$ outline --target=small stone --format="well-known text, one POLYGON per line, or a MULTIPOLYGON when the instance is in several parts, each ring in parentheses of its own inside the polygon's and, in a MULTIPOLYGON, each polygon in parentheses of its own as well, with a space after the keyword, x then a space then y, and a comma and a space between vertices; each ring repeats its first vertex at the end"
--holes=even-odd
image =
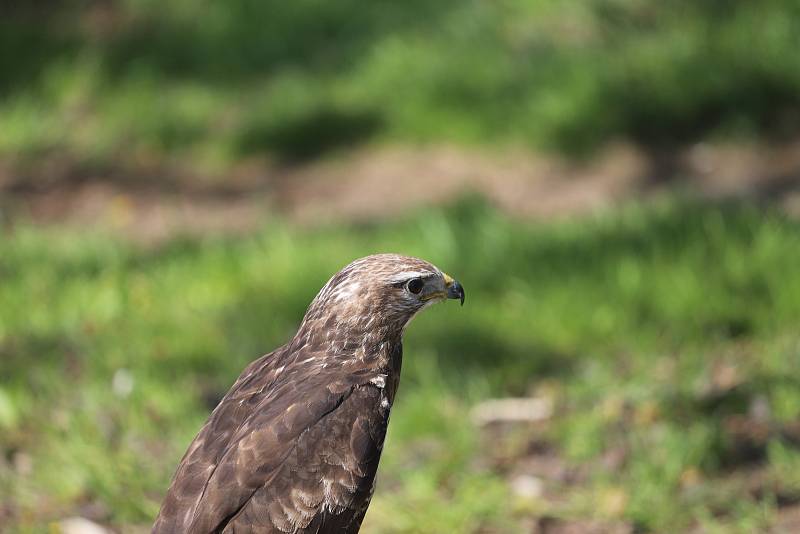
POLYGON ((58 523, 58 531, 61 534, 110 534, 109 530, 89 520, 82 517, 71 517, 63 520, 58 523))
POLYGON ((518 475, 511 480, 511 487, 514 494, 520 497, 528 499, 536 499, 542 497, 544 490, 544 484, 541 478, 530 475, 518 475))
POLYGON ((114 374, 112 380, 112 390, 119 398, 127 398, 132 392, 134 385, 134 379, 130 371, 124 368, 119 368, 114 374))

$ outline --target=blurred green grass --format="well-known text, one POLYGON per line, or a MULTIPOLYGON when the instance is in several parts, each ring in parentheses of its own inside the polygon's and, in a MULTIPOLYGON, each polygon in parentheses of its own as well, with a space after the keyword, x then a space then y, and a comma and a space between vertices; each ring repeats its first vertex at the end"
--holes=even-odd
POLYGON ((45 532, 49 521, 87 508, 102 521, 117 526, 145 524, 152 520, 179 457, 214 405, 248 361, 284 342, 293 332, 308 302, 331 274, 355 257, 379 251, 397 251, 427 258, 458 277, 468 290, 466 306, 436 306, 412 323, 406 337, 404 374, 368 522, 369 532, 515 532, 525 514, 624 519, 643 531, 674 532, 696 524, 726 532, 750 532, 767 527, 779 514, 779 504, 800 499, 800 450, 790 427, 800 414, 800 337, 796 329, 800 300, 800 224, 769 208, 738 204, 700 204, 672 199, 572 221, 538 225, 510 219, 477 200, 423 210, 394 222, 302 230, 275 220, 250 236, 200 239, 178 238, 155 248, 142 248, 95 230, 39 229, 21 223, 4 230, 0 245, 0 508, 12 532, 45 532), (522 457, 529 438, 548 443, 559 459, 584 471, 584 482, 564 489, 559 504, 513 495, 502 471, 486 463, 505 442, 480 433, 469 420, 470 405, 491 396, 541 394, 544 390, 556 405, 555 419, 523 440, 522 457), (742 442, 730 425, 741 419, 769 424, 765 438, 742 442), (744 489, 734 477, 757 468, 763 481, 758 491, 744 489), (623 449, 626 461, 612 466, 603 458, 623 449))
POLYGON ((0 45, 16 53, 0 56, 0 117, 0 156, 31 164, 53 155, 85 165, 130 165, 177 161, 204 169, 223 169, 244 157, 263 154, 290 160, 313 157, 342 146, 381 141, 421 142, 508 143, 575 152, 588 151, 611 139, 626 138, 649 145, 683 144, 714 136, 788 136, 800 131, 800 28, 800 6, 791 0, 709 1, 586 0, 575 2, 501 0, 494 2, 372 2, 303 0, 296 2, 233 0, 223 3, 193 0, 165 3, 152 0, 39 0, 5 6, 0 25, 0 45))

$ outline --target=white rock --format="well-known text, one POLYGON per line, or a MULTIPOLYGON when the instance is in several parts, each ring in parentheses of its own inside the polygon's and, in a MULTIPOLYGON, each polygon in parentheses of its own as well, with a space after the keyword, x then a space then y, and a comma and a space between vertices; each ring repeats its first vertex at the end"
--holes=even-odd
POLYGON ((553 409, 552 402, 545 398, 504 398, 502 399, 491 399, 480 403, 473 407, 471 414, 473 421, 478 425, 484 425, 499 422, 516 422, 521 423, 542 421, 549 419, 552 415, 553 409))
POLYGON ((131 394, 134 386, 134 379, 130 371, 124 368, 119 368, 114 374, 112 380, 112 390, 118 397, 125 398, 131 394))
POLYGON ((518 475, 511 480, 511 489, 515 495, 528 499, 535 499, 542 496, 544 489, 544 484, 541 478, 530 475, 518 475))
POLYGON ((70 517, 59 522, 59 530, 61 534, 111 534, 111 531, 87 519, 80 517, 70 517))

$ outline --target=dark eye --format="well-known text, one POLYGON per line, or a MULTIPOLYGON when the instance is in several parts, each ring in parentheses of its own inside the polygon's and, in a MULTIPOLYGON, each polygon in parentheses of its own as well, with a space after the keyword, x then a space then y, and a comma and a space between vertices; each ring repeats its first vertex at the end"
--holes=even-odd
POLYGON ((424 282, 419 278, 415 278, 407 282, 407 286, 408 291, 414 294, 418 294, 423 290, 424 282))

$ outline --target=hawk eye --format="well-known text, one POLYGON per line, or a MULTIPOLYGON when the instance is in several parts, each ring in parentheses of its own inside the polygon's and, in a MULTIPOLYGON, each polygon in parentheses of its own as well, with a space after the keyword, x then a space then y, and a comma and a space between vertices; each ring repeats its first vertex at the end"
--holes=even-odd
POLYGON ((407 286, 408 291, 414 294, 418 294, 422 291, 424 284, 423 280, 419 278, 414 278, 407 282, 407 286))

